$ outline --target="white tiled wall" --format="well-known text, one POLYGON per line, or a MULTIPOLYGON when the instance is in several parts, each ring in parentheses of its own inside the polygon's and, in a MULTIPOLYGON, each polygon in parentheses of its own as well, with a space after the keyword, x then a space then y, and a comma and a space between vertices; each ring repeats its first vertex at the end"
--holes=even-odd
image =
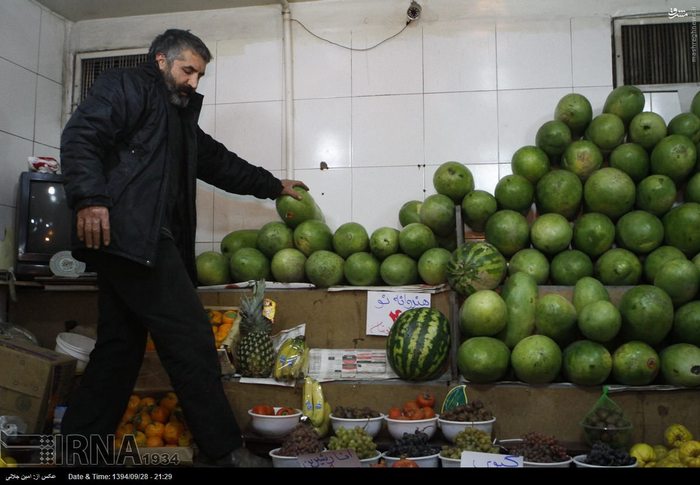
MULTIPOLYGON (((404 26, 405 0, 323 0, 291 4, 292 16, 335 45, 310 35, 298 22, 292 22, 294 117, 294 176, 308 183, 332 230, 350 220, 363 223, 370 232, 380 226, 398 226, 398 211, 403 202, 433 194, 432 176, 439 163, 454 159, 469 165, 478 188, 492 192, 499 178, 510 173, 510 156, 521 146, 533 143, 538 127, 551 118, 558 98, 573 91, 587 96, 598 114, 612 86, 611 16, 668 10, 666 0, 601 0, 521 1, 467 2, 456 0, 425 0, 421 20, 382 44, 365 52, 346 48, 365 49, 398 32, 404 26)), ((143 46, 167 27, 187 28, 203 37, 215 56, 198 90, 206 95, 200 125, 242 157, 285 177, 284 70, 283 28, 279 5, 80 22, 72 25, 71 42, 63 48, 64 23, 29 0, 2 0, 0 8, 0 134, 4 154, 56 150, 60 128, 56 126, 55 96, 63 83, 57 53, 143 46)), ((218 249, 220 239, 231 230, 257 227, 277 217, 273 202, 227 194, 201 182, 198 193, 197 250, 218 249)), ((674 93, 649 95, 647 108, 660 113, 668 122, 680 109, 674 93)), ((0 176, 0 210, 12 204, 11 182, 0 176)), ((17 172, 22 164, 13 160, 0 162, 17 172)))
POLYGON ((29 0, 1 0, 0 5, 0 174, 0 246, 4 247, 3 242, 6 237, 12 237, 19 174, 27 168, 27 157, 33 155, 58 157, 63 91, 63 59, 66 22, 52 13, 29 0))

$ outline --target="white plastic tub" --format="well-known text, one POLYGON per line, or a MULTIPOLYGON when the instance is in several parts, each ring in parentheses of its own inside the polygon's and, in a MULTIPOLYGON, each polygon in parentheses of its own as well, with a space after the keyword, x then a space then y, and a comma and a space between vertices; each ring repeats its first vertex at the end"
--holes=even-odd
POLYGON ((55 351, 59 353, 73 357, 77 360, 76 370, 76 374, 82 374, 86 366, 90 359, 89 357, 95 345, 95 340, 89 337, 80 334, 68 332, 58 333, 56 340, 56 344, 55 351))

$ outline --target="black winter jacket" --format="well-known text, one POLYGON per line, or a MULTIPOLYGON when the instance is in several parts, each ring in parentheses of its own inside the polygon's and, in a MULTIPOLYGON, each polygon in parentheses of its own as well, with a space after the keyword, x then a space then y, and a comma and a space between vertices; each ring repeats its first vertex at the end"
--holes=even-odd
MULTIPOLYGON (((168 187, 168 94, 162 74, 154 62, 130 69, 119 69, 106 72, 97 79, 90 92, 68 121, 61 138, 61 160, 69 205, 76 211, 84 206, 101 205, 108 207, 110 212, 111 244, 99 250, 127 258, 148 266, 154 266, 168 187)), ((182 170, 186 204, 186 218, 181 250, 190 273, 194 278, 194 250, 196 219, 196 178, 229 192, 274 199, 282 192, 282 182, 265 169, 252 165, 203 132, 197 124, 203 97, 195 93, 183 115, 186 119, 183 130, 187 150, 184 158, 186 166, 182 170)), ((80 259, 89 260, 90 251, 78 240, 74 229, 74 255, 80 259)))

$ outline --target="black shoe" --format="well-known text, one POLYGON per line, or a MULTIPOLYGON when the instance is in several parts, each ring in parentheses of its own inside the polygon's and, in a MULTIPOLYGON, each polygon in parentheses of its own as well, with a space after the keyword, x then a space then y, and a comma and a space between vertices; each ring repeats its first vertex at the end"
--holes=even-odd
POLYGON ((244 447, 240 447, 218 459, 210 459, 202 455, 199 456, 195 466, 210 467, 230 467, 253 468, 267 468, 272 467, 272 461, 254 454, 244 447))

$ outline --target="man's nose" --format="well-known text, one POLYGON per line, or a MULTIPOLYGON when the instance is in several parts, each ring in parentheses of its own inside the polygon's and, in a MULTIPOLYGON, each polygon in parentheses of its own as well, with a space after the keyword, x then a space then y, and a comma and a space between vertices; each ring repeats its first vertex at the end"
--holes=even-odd
POLYGON ((196 90, 197 86, 198 86, 199 78, 196 76, 192 76, 188 78, 187 83, 191 88, 196 90))

